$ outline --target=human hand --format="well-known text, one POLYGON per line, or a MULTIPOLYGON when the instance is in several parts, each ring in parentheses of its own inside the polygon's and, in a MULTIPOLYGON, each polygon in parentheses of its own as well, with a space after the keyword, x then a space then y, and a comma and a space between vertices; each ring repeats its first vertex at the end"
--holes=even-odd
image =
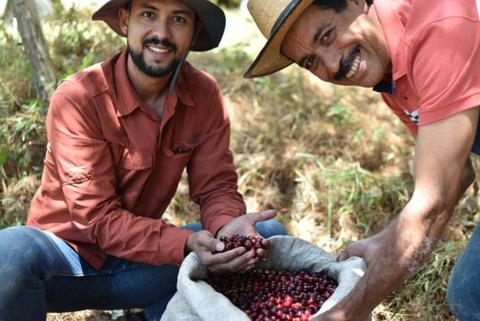
POLYGON ((338 255, 337 260, 339 261, 343 261, 349 258, 354 256, 363 258, 368 266, 376 257, 378 251, 380 247, 380 244, 382 237, 379 233, 377 235, 367 239, 363 239, 349 245, 338 255))
MULTIPOLYGON (((276 216, 276 212, 273 210, 269 210, 267 211, 258 212, 252 213, 248 213, 239 217, 238 217, 220 229, 218 233, 218 237, 225 236, 229 237, 236 234, 241 235, 247 236, 252 235, 259 235, 256 229, 255 225, 257 222, 269 220, 276 216)), ((253 267, 253 265, 257 262, 259 258, 265 257, 266 253, 264 249, 257 249, 255 259, 251 261, 249 267, 253 267)), ((267 249, 270 244, 270 241, 263 239, 262 242, 263 247, 267 249)))
POLYGON ((186 247, 187 251, 192 251, 196 253, 200 259, 202 263, 206 265, 209 271, 220 273, 223 272, 235 272, 245 270, 250 265, 252 260, 254 260, 254 254, 252 251, 246 252, 246 249, 242 247, 233 249, 222 253, 215 253, 224 250, 224 243, 214 238, 212 234, 209 231, 204 230, 190 234, 187 240, 186 247))
POLYGON ((313 321, 356 321, 346 317, 344 312, 342 310, 334 308, 331 309, 321 314, 316 314, 308 320, 313 321))

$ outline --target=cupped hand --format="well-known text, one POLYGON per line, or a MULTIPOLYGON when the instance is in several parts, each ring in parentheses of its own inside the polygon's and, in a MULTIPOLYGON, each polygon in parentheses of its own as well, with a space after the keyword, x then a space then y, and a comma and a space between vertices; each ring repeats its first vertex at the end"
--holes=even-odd
MULTIPOLYGON (((252 235, 256 235, 260 236, 257 231, 255 225, 257 222, 270 220, 276 216, 276 212, 273 210, 267 210, 267 211, 248 213, 239 217, 238 217, 220 229, 217 236, 225 236, 229 237, 236 234, 241 235, 247 236, 252 235)), ((266 253, 264 249, 257 249, 256 256, 251 261, 247 268, 251 268, 259 259, 265 257, 266 253)), ((270 241, 263 239, 262 244, 264 248, 268 248, 270 245, 270 241)), ((252 250, 248 252, 254 252, 252 250)))
POLYGON ((252 260, 254 260, 254 253, 251 251, 247 252, 245 248, 241 247, 224 252, 216 253, 224 250, 224 243, 214 238, 212 234, 209 231, 203 230, 190 234, 187 240, 186 247, 188 251, 192 251, 196 253, 200 259, 202 263, 206 265, 209 271, 218 273, 229 272, 234 272, 246 270, 250 265, 252 260))

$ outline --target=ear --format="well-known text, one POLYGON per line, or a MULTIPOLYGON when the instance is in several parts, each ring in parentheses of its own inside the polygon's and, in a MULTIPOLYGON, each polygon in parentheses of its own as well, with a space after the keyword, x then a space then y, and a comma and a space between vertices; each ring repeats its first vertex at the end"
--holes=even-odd
POLYGON ((130 11, 130 10, 123 9, 119 9, 118 13, 119 19, 120 28, 122 32, 126 35, 127 35, 128 31, 128 26, 130 11))

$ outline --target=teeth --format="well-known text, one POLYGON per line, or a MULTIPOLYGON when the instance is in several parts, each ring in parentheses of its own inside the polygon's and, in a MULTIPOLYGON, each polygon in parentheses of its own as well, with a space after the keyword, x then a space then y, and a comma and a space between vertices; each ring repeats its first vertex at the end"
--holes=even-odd
POLYGON ((157 53, 166 53, 170 50, 166 49, 163 49, 155 47, 153 47, 149 46, 148 48, 153 51, 157 53))
POLYGON ((347 72, 346 77, 346 78, 350 78, 357 72, 360 62, 360 55, 358 54, 355 58, 353 62, 349 71, 347 72))

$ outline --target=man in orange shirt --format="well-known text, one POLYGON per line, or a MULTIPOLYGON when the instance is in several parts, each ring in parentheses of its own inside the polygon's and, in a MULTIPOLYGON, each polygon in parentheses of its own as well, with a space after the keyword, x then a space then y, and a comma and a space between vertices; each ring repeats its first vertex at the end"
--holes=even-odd
MULTIPOLYGON (((248 6, 256 23, 268 40, 245 76, 250 77, 267 75, 294 63, 309 71, 320 79, 337 85, 360 86, 371 88, 381 93, 385 102, 416 137, 414 164, 414 190, 411 198, 397 216, 379 233, 350 245, 339 255, 340 260, 354 255, 364 257, 368 267, 364 276, 347 297, 329 311, 312 319, 316 321, 363 321, 371 310, 404 281, 407 276, 416 272, 429 256, 446 225, 454 213, 454 209, 464 191, 473 181, 475 176, 469 157, 471 151, 480 155, 480 131, 478 125, 480 96, 480 0, 423 1, 401 0, 250 0, 248 6)), ((477 226, 463 254, 458 261, 450 279, 447 296, 449 305, 455 316, 462 321, 480 320, 480 225, 477 226)))
POLYGON ((271 211, 247 214, 242 197, 237 191, 237 178, 229 145, 230 124, 217 83, 212 77, 190 65, 185 59, 190 50, 205 51, 217 46, 223 34, 226 19, 221 9, 208 0, 111 0, 94 14, 93 19, 105 21, 116 33, 127 38, 128 49, 104 62, 77 73, 62 82, 51 100, 46 123, 48 140, 42 183, 32 202, 26 226, 0 230, 0 321, 45 320, 47 311, 58 312, 85 309, 118 309, 145 307, 144 319, 159 320, 169 299, 175 291, 177 268, 187 253, 193 251, 211 271, 240 271, 252 267, 258 259, 253 252, 240 248, 220 253, 225 245, 214 237, 236 234, 249 235, 259 232, 264 237, 285 233, 283 226, 272 219, 276 214, 271 211), (182 173, 187 168, 191 198, 200 205, 201 224, 178 228, 160 219, 175 192, 182 173))

